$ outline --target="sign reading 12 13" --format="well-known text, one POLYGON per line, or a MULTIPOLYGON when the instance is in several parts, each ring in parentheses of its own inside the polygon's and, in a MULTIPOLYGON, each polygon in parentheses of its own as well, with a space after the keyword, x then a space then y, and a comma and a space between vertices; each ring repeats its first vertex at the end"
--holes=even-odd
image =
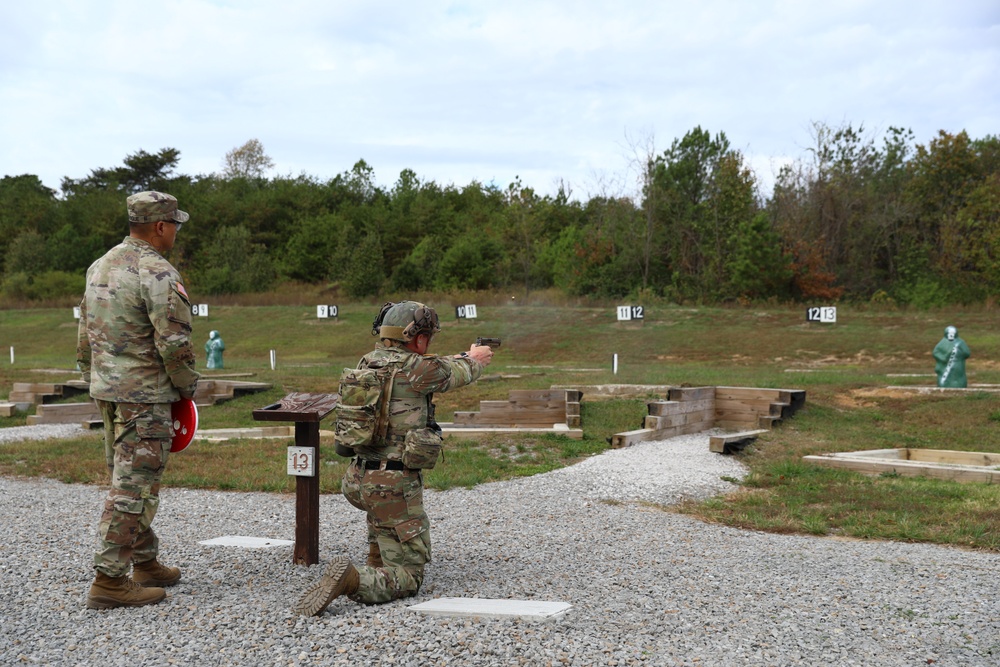
POLYGON ((640 320, 644 319, 644 306, 617 306, 617 321, 623 321, 640 320))
POLYGON ((836 307, 811 307, 807 309, 806 319, 810 322, 835 323, 836 321, 836 307))

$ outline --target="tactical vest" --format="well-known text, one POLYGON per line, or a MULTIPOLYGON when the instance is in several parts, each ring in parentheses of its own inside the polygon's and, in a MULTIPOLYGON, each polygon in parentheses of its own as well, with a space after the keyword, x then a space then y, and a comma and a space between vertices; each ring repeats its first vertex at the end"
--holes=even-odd
POLYGON ((335 443, 337 453, 343 456, 356 456, 376 460, 382 459, 401 460, 406 432, 427 425, 431 397, 405 391, 405 379, 397 386, 396 381, 410 354, 383 349, 364 357, 355 369, 343 369, 340 380, 340 400, 335 410, 335 443))

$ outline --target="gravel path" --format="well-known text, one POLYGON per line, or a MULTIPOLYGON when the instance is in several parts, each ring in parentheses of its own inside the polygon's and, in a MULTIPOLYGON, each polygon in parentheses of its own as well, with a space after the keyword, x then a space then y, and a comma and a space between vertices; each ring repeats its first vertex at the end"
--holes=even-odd
POLYGON ((69 437, 80 435, 89 431, 76 424, 45 424, 43 425, 21 426, 16 427, 0 428, 0 444, 28 439, 45 439, 69 437))
MULTIPOLYGON (((635 501, 670 503, 687 496, 703 497, 733 488, 720 477, 739 477, 745 472, 736 460, 708 452, 707 433, 606 452, 574 466, 531 478, 425 495, 434 535, 434 557, 418 597, 370 608, 339 598, 318 618, 295 617, 288 609, 302 587, 318 576, 319 569, 291 565, 291 546, 260 550, 202 546, 197 542, 227 534, 292 539, 294 496, 164 489, 157 525, 164 561, 184 568, 184 578, 164 603, 146 608, 87 611, 82 605, 92 577, 90 562, 102 489, 49 481, 0 478, 0 521, 7 539, 0 546, 0 664, 117 665, 686 665, 1000 665, 1000 555, 917 544, 865 542, 747 532, 703 523, 635 501), (507 620, 431 618, 408 610, 409 605, 443 596, 564 601, 575 605, 563 620, 547 623, 507 620)), ((338 496, 322 496, 321 560, 342 552, 360 561, 365 555, 363 516, 338 496)))

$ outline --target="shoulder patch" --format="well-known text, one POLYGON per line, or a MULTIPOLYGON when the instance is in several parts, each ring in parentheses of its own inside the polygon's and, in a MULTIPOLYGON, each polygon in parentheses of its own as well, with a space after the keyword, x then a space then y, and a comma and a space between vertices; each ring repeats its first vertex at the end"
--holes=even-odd
POLYGON ((187 299, 189 299, 189 297, 184 287, 180 282, 176 282, 176 288, 179 293, 187 299))

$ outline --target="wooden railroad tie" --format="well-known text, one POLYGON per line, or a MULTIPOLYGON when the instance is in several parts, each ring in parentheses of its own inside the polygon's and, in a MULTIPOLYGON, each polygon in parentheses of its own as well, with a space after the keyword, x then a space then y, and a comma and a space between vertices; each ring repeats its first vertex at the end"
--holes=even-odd
POLYGON ((749 431, 712 436, 710 436, 709 448, 711 452, 726 454, 733 454, 741 450, 756 440, 758 435, 769 431, 766 429, 759 429, 749 431))
POLYGON ((789 418, 805 404, 805 390, 721 386, 675 387, 669 389, 668 399, 647 402, 647 414, 640 429, 614 434, 609 441, 614 448, 625 447, 643 441, 664 440, 681 435, 696 433, 716 428, 735 432, 727 436, 719 436, 728 439, 712 451, 730 453, 742 448, 740 440, 750 439, 789 418))

